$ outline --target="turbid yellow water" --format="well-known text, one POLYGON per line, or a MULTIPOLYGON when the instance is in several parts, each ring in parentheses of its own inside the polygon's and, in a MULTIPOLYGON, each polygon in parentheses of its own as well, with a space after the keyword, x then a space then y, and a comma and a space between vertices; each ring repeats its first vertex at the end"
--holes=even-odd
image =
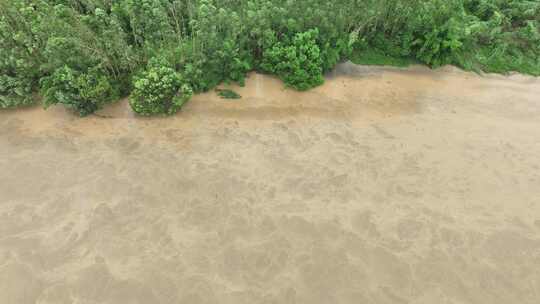
POLYGON ((123 100, 94 116, 79 118, 59 107, 44 111, 40 107, 0 112, 0 304, 86 304, 307 303, 421 303, 540 304, 540 79, 517 75, 510 76, 476 75, 449 68, 434 71, 421 67, 406 69, 362 67, 342 63, 320 88, 301 93, 286 89, 280 81, 265 75, 251 74, 245 88, 234 88, 244 97, 239 100, 222 100, 213 92, 195 97, 176 117, 136 118, 123 100))

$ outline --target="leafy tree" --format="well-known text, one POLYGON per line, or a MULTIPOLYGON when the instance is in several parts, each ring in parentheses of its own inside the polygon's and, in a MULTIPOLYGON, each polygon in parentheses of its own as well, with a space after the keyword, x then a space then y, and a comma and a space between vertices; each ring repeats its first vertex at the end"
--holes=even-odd
POLYGON ((323 72, 321 55, 320 50, 316 42, 318 32, 317 28, 303 33, 296 34, 290 43, 277 41, 274 46, 264 51, 263 57, 262 68, 266 71, 276 74, 284 80, 286 84, 299 90, 306 90, 323 83, 323 72))
POLYGON ((25 106, 33 103, 32 92, 36 86, 40 75, 40 66, 44 60, 41 51, 43 44, 42 37, 39 36, 39 23, 46 14, 39 9, 43 7, 41 2, 24 0, 15 0, 11 1, 1 0, 0 3, 0 108, 5 108, 19 106, 25 106))
POLYGON ((74 110, 81 116, 85 116, 92 113, 101 108, 106 103, 114 100, 118 97, 118 93, 113 87, 107 77, 96 70, 92 70, 87 73, 81 73, 66 66, 56 70, 53 74, 42 79, 41 84, 41 91, 44 98, 44 105, 47 109, 50 105, 62 104, 74 110))
POLYGON ((133 92, 130 98, 130 104, 133 110, 140 115, 173 114, 177 112, 191 97, 193 93, 189 85, 182 83, 182 76, 177 72, 163 59, 155 58, 150 61, 148 68, 135 79, 133 92))

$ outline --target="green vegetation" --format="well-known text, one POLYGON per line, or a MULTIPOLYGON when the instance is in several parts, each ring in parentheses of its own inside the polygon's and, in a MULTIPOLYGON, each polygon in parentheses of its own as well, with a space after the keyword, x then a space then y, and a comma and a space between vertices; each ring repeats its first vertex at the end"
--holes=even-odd
POLYGON ((318 30, 314 29, 306 32, 295 34, 291 41, 285 37, 284 42, 277 41, 269 48, 264 50, 262 59, 261 68, 265 71, 276 74, 288 85, 299 90, 305 90, 322 84, 324 80, 322 74, 322 60, 320 48, 317 44, 318 30))
POLYGON ((226 99, 240 99, 241 97, 241 95, 240 95, 234 91, 227 89, 215 89, 215 90, 221 98, 226 99))
POLYGON ((133 110, 142 115, 175 114, 193 94, 210 90, 222 82, 236 82, 243 84, 246 73, 251 70, 275 74, 288 86, 300 90, 307 90, 324 82, 323 75, 340 61, 350 59, 357 63, 405 66, 416 61, 434 67, 451 63, 467 70, 506 73, 510 70, 540 76, 540 1, 528 0, 248 0, 0 0, 0 109, 33 104, 36 91, 43 97, 45 108, 56 103, 68 106, 82 116, 87 115, 122 96, 129 96, 133 110))
POLYGON ((403 57, 397 57, 389 55, 382 51, 374 48, 367 48, 365 49, 358 49, 354 51, 350 58, 351 61, 356 64, 367 65, 387 66, 406 67, 410 66, 412 64, 417 63, 417 61, 411 58, 403 57))
POLYGON ((67 66, 64 66, 55 70, 52 75, 42 78, 40 82, 44 99, 44 106, 47 107, 54 104, 62 104, 73 109, 82 116, 90 114, 102 107, 102 105, 115 99, 119 96, 109 82, 106 76, 101 75, 99 71, 92 71, 85 73, 72 69, 67 66))
POLYGON ((191 87, 183 81, 182 76, 166 61, 153 58, 140 76, 136 76, 134 82, 134 88, 131 95, 130 104, 133 110, 137 113, 143 115, 168 114, 170 115, 176 113, 186 101, 190 99, 193 93, 191 87))

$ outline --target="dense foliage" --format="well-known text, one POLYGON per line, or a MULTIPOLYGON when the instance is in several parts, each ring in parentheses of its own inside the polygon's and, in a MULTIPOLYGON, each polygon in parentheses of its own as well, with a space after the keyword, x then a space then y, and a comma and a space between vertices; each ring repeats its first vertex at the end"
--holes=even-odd
POLYGON ((321 84, 325 73, 341 60, 350 59, 358 63, 406 65, 410 62, 419 62, 434 67, 452 63, 468 70, 495 72, 516 71, 540 76, 540 0, 247 0, 0 0, 0 108, 5 108, 33 104, 36 91, 43 97, 45 106, 62 103, 84 116, 121 96, 130 95, 130 104, 135 112, 146 115, 175 113, 195 93, 210 90, 223 81, 243 83, 246 73, 251 70, 275 74, 289 86, 302 91, 321 84))
POLYGON ((193 94, 191 87, 183 82, 181 74, 176 71, 166 61, 155 58, 150 61, 148 68, 135 78, 133 90, 130 101, 130 105, 135 112, 142 115, 167 114, 175 114, 182 106, 193 94))
POLYGON ((263 58, 261 68, 266 71, 276 74, 285 81, 288 85, 300 90, 305 90, 323 83, 322 70, 322 62, 321 53, 316 41, 318 37, 318 30, 314 29, 303 33, 299 33, 294 36, 291 41, 277 41, 274 45, 263 52, 263 58))

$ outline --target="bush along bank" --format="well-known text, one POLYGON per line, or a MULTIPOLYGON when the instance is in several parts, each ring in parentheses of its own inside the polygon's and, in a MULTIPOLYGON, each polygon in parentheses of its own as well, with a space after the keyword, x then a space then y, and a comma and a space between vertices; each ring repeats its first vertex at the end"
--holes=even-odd
POLYGON ((132 109, 142 115, 175 114, 194 94, 214 89, 220 82, 235 82, 243 84, 246 73, 251 70, 278 75, 288 87, 304 91, 323 83, 323 74, 345 59, 364 64, 385 64, 403 66, 415 61, 434 67, 452 64, 467 70, 503 73, 514 71, 539 76, 540 72, 540 1, 521 0, 299 0, 122 0, 0 0, 0 109, 30 105, 36 92, 42 97, 44 106, 60 104, 72 109, 81 116, 90 114, 122 96, 129 96, 132 109))

